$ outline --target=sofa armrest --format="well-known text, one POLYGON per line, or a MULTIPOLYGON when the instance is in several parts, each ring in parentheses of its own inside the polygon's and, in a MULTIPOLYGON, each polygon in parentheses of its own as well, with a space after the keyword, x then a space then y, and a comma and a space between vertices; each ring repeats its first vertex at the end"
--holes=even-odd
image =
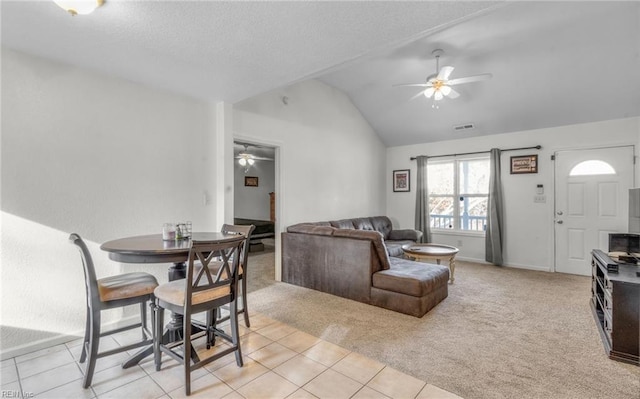
POLYGON ((409 240, 419 242, 423 235, 422 231, 411 229, 399 229, 397 230, 391 230, 388 237, 389 240, 409 240))

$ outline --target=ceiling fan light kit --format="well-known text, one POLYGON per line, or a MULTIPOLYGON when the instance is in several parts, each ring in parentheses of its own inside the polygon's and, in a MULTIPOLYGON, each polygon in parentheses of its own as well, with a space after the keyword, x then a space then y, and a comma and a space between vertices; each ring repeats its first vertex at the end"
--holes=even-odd
POLYGON ((250 166, 254 164, 255 163, 254 159, 252 159, 250 154, 240 154, 239 164, 243 166, 246 166, 247 164, 250 166))
POLYGON ((244 172, 247 173, 251 166, 252 166, 258 161, 274 161, 274 158, 267 156, 265 156, 258 151, 258 154, 254 153, 249 153, 248 148, 250 146, 260 148, 261 146, 253 144, 242 143, 238 142, 233 143, 237 145, 241 145, 244 149, 237 153, 234 158, 238 160, 239 165, 244 166, 244 172))
POLYGON ((255 161, 251 156, 250 154, 240 154, 240 158, 238 161, 240 165, 244 167, 244 174, 248 173, 249 170, 252 165, 254 165, 255 161))
POLYGON ((433 98, 432 108, 437 109, 440 107, 435 103, 447 97, 453 100, 461 95, 450 86, 480 81, 489 79, 493 76, 488 73, 467 77, 452 79, 448 79, 455 68, 452 66, 444 66, 440 69, 439 60, 444 53, 443 49, 434 49, 431 54, 436 58, 436 73, 427 77, 426 83, 414 84, 402 84, 393 86, 427 87, 412 98, 413 100, 422 94, 427 98, 433 98))
POLYGON ((253 155, 252 155, 247 152, 248 150, 248 145, 244 144, 244 152, 239 153, 238 156, 238 162, 241 166, 245 167, 244 172, 245 173, 247 173, 249 169, 255 162, 253 155))
POLYGON ((104 4, 104 0, 53 0, 57 5, 66 11, 73 16, 80 15, 87 15, 91 13, 96 9, 104 4))

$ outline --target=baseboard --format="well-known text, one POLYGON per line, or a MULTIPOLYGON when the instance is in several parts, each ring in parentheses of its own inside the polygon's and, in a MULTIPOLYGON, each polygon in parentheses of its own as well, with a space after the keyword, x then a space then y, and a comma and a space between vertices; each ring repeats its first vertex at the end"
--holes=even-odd
POLYGON ((82 337, 84 334, 83 332, 78 335, 69 335, 61 334, 57 336, 32 342, 14 347, 3 350, 0 353, 0 360, 4 360, 36 351, 72 341, 82 337))
MULTIPOLYGON (((505 264, 501 266, 504 267, 531 270, 535 271, 552 272, 552 270, 550 267, 546 267, 530 265, 518 264, 511 263, 509 264, 505 264)), ((492 263, 487 262, 483 259, 468 258, 456 256, 456 260, 484 264, 488 265, 492 263)))
POLYGON ((510 264, 508 265, 504 265, 507 267, 530 270, 535 271, 549 272, 553 272, 550 267, 537 266, 533 265, 532 265, 510 264))
MULTIPOLYGON (((14 347, 5 349, 0 351, 0 361, 19 356, 39 350, 66 343, 84 337, 84 330, 82 330, 69 333, 70 334, 60 334, 56 336, 28 343, 14 347)), ((139 315, 133 315, 113 322, 102 324, 102 331, 106 331, 124 326, 139 321, 139 315)))

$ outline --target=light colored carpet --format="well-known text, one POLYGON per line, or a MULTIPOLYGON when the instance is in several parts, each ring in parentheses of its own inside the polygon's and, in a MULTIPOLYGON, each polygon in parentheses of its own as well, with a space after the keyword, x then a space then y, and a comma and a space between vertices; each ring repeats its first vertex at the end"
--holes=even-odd
POLYGON ((449 286, 449 297, 420 319, 293 285, 273 281, 274 253, 269 250, 251 255, 249 262, 249 308, 316 336, 382 362, 411 375, 466 398, 640 398, 640 367, 609 360, 605 354, 589 305, 591 277, 530 271, 463 262, 457 263, 455 284, 449 286))

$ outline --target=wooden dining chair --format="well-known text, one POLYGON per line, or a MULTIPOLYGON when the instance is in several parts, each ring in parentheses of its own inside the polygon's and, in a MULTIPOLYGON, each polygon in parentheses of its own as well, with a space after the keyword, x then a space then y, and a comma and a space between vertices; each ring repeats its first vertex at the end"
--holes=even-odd
POLYGON ((97 359, 143 346, 149 346, 153 344, 153 335, 147 326, 146 307, 147 303, 153 303, 153 291, 158 285, 156 278, 150 274, 141 272, 134 272, 97 279, 94 264, 90 252, 81 237, 77 233, 72 233, 69 238, 70 242, 78 247, 80 252, 84 271, 87 302, 86 313, 86 325, 80 363, 87 361, 83 382, 83 388, 88 388, 91 383, 97 359), (126 306, 134 304, 140 304, 140 322, 104 332, 101 332, 101 311, 126 306), (139 327, 142 331, 142 340, 135 343, 99 353, 98 350, 100 337, 139 327))
MULTIPOLYGON (((248 256, 250 245, 250 241, 251 235, 255 228, 255 225, 236 225, 224 224, 221 229, 221 232, 225 234, 233 234, 242 235, 246 238, 240 256, 239 280, 241 284, 242 300, 242 307, 237 310, 238 314, 243 313, 246 327, 250 327, 250 322, 249 318, 247 294, 247 278, 248 256)), ((229 310, 227 306, 224 306, 218 309, 216 316, 218 324, 229 320, 229 315, 222 316, 221 311, 222 309, 229 310)), ((220 262, 213 260, 209 265, 209 267, 214 274, 220 266, 220 262)), ((196 267, 201 267, 198 263, 196 267)))
MULTIPOLYGON (((221 230, 223 233, 230 234, 241 234, 246 238, 240 256, 240 262, 239 279, 241 283, 242 301, 242 308, 238 308, 238 313, 243 313, 246 327, 250 327, 250 322, 249 318, 247 294, 247 278, 248 256, 249 252, 251 235, 255 228, 255 225, 234 225, 224 224, 221 230)), ((224 318, 219 318, 218 322, 225 321, 228 317, 224 318)))
POLYGON ((161 354, 165 353, 184 365, 185 377, 185 394, 191 395, 191 372, 234 351, 238 367, 243 366, 238 329, 237 295, 240 260, 245 240, 243 234, 237 237, 224 242, 192 240, 189 255, 185 279, 172 281, 157 287, 154 292, 155 298, 155 333, 157 337, 162 336, 164 321, 164 309, 183 315, 183 339, 172 343, 163 343, 157 338, 154 343, 154 358, 157 372, 161 370, 161 354), (205 337, 207 348, 217 335, 230 342, 231 346, 204 359, 196 359, 192 365, 193 340, 205 337), (218 307, 229 304, 230 310, 230 318, 231 336, 216 327, 215 317, 211 320, 218 307), (192 335, 192 314, 207 312, 206 328, 202 331, 192 335), (220 262, 219 266, 214 273, 209 266, 211 262, 220 262))

